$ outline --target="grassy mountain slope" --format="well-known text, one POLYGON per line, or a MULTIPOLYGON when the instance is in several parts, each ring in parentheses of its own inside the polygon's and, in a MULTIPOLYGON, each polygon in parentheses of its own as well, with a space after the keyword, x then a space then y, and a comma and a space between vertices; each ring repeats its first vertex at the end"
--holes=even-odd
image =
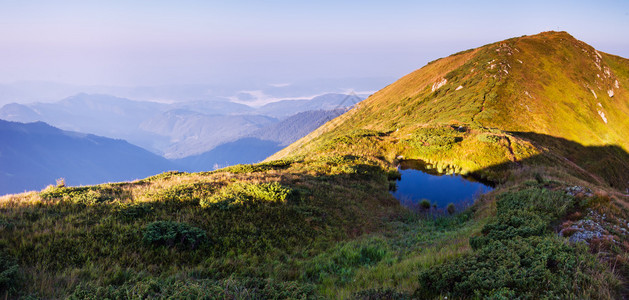
MULTIPOLYGON (((315 153, 330 152, 325 145, 346 136, 350 139, 375 139, 356 133, 357 128, 376 132, 379 148, 360 149, 375 156, 387 157, 390 161, 398 155, 438 162, 444 166, 465 172, 486 171, 489 167, 512 161, 519 161, 545 153, 558 154, 572 163, 582 165, 594 157, 572 153, 560 144, 549 152, 545 141, 523 133, 535 133, 556 138, 586 146, 617 146, 621 153, 629 151, 629 141, 626 137, 629 127, 628 60, 599 52, 564 32, 548 32, 537 35, 511 39, 466 51, 432 62, 374 94, 348 113, 332 121, 269 158, 269 160, 315 153), (429 140, 434 135, 448 137, 440 140, 429 140)), ((603 153, 603 164, 585 166, 588 181, 612 169, 620 178, 606 178, 607 183, 621 189, 629 188, 629 174, 619 171, 629 166, 626 161, 615 159, 616 151, 609 155, 603 153)), ((486 176, 501 177, 493 173, 486 176)), ((341 147, 334 148, 342 152, 341 147)))
POLYGON ((440 59, 382 89, 349 111, 257 165, 240 165, 205 173, 167 173, 132 182, 82 187, 52 186, 40 192, 0 197, 0 295, 51 298, 151 298, 342 299, 551 299, 613 299, 626 297, 629 274, 629 206, 624 191, 629 160, 625 132, 627 60, 595 51, 564 33, 548 33, 504 41, 440 59), (395 166, 400 159, 423 158, 441 172, 469 174, 495 181, 497 189, 479 197, 471 208, 448 215, 433 211, 412 212, 402 207, 388 192, 399 175, 395 166), (604 93, 612 83, 614 96, 604 93))

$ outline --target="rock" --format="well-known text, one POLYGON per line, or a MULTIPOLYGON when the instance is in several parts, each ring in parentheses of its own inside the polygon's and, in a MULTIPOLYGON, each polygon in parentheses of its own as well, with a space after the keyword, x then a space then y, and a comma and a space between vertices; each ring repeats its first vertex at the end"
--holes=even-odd
POLYGON ((588 197, 590 197, 594 195, 592 191, 588 188, 580 186, 571 186, 573 187, 568 187, 565 189, 566 193, 572 196, 582 195, 588 197))
POLYGON ((582 232, 577 232, 570 236, 569 241, 569 242, 573 243, 584 242, 589 245, 589 241, 594 238, 599 238, 603 235, 599 232, 591 231, 584 231, 582 232))
POLYGON ((433 92, 441 87, 447 83, 447 79, 443 78, 439 81, 434 83, 432 86, 432 92, 433 92))

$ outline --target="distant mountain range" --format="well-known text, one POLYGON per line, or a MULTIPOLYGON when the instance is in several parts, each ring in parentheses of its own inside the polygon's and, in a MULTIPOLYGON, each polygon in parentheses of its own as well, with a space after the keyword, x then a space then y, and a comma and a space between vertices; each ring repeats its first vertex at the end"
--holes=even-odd
POLYGON ((23 81, 11 83, 0 83, 0 106, 11 103, 54 102, 81 93, 114 95, 118 97, 144 101, 155 101, 153 100, 176 102, 216 101, 232 99, 244 91, 256 91, 270 98, 276 98, 289 99, 305 95, 316 95, 324 91, 331 93, 344 93, 348 90, 355 90, 361 97, 394 81, 394 77, 374 77, 368 78, 358 77, 356 78, 333 78, 271 83, 267 82, 251 82, 243 81, 231 83, 225 82, 214 84, 197 84, 125 87, 121 86, 95 86, 75 85, 41 81, 23 81))
POLYGON ((131 180, 142 178, 165 171, 176 169, 175 165, 166 159, 122 140, 116 140, 88 134, 60 130, 42 122, 29 123, 27 124, 0 120, 0 189, 0 195, 8 193, 16 193, 28 190, 39 190, 50 184, 54 184, 56 180, 63 177, 68 185, 82 185, 131 180))
POLYGON ((175 159, 203 153, 211 150, 219 145, 249 136, 260 129, 298 113, 313 110, 327 110, 352 106, 364 98, 355 95, 327 94, 308 100, 285 100, 256 108, 228 101, 199 101, 174 103, 170 104, 133 100, 106 95, 82 93, 54 103, 8 104, 0 108, 0 119, 18 122, 29 122, 42 121, 61 129, 88 133, 125 140, 165 157, 175 159))
POLYGON ((296 141, 322 125, 347 111, 346 107, 333 110, 323 110, 302 112, 294 115, 278 123, 274 123, 260 129, 252 133, 248 136, 235 141, 222 144, 207 152, 197 155, 186 157, 182 159, 173 160, 181 170, 191 172, 206 171, 237 164, 243 164, 259 162, 278 151, 284 147, 296 141))
POLYGON ((315 97, 308 100, 286 100, 270 103, 263 106, 258 109, 258 113, 280 118, 287 117, 300 112, 322 110, 332 110, 340 108, 350 107, 364 99, 354 94, 347 95, 345 94, 326 94, 324 95, 315 97))
POLYGON ((316 97, 312 101, 302 100, 282 101, 282 105, 271 105, 255 108, 241 104, 223 101, 205 101, 171 104, 136 101, 104 95, 80 94, 55 103, 9 104, 0 109, 0 118, 25 122, 35 122, 28 124, 1 120, 0 137, 0 194, 20 192, 33 189, 40 189, 60 178, 65 178, 69 185, 80 185, 140 178, 168 170, 194 171, 208 171, 229 165, 259 162, 317 128, 326 122, 347 111, 346 105, 352 105, 361 99, 355 96, 333 94, 316 97), (292 112, 298 112, 287 118, 279 117, 292 112), (307 110, 331 107, 336 109, 330 110, 307 110), (64 129, 59 129, 41 121, 49 122, 64 129), (163 153, 169 160, 154 153, 163 153), (94 135, 79 132, 88 132, 98 134, 94 135), (130 140, 132 144, 120 139, 130 140))

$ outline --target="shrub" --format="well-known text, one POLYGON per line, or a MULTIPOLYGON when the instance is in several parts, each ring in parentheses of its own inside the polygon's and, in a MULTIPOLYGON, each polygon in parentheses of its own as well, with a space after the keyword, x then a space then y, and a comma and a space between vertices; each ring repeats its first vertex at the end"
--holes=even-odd
POLYGON ((369 289, 354 293, 352 299, 369 300, 378 300, 382 299, 393 300, 398 300, 413 299, 410 295, 398 292, 396 290, 388 288, 389 289, 385 289, 379 288, 381 289, 369 289))
POLYGON ((0 249, 0 295, 6 294, 13 293, 17 291, 19 267, 15 259, 3 251, 5 250, 0 249))
POLYGON ((502 137, 496 135, 484 133, 478 135, 477 138, 478 141, 488 143, 495 143, 499 142, 502 138, 502 137))
POLYGON ((458 297, 469 298, 473 297, 484 298, 496 295, 496 291, 506 292, 506 288, 516 293, 521 298, 528 299, 551 298, 573 298, 581 291, 573 289, 587 282, 592 275, 584 274, 584 270, 596 263, 595 259, 588 259, 585 249, 578 250, 556 237, 551 236, 543 237, 536 236, 527 238, 518 238, 500 241, 493 241, 474 253, 436 267, 421 272, 419 278, 422 287, 416 292, 420 297, 432 296, 447 293, 458 297))
POLYGON ((177 246, 194 249, 206 240, 206 232, 199 228, 191 226, 185 223, 181 223, 169 221, 157 221, 150 224, 145 228, 143 238, 144 242, 155 245, 177 246))
POLYGON ((234 278, 219 280, 186 280, 171 278, 145 278, 139 281, 130 281, 120 285, 113 285, 97 286, 93 284, 80 284, 75 287, 68 299, 191 299, 321 299, 317 295, 315 286, 291 281, 277 281, 269 279, 249 278, 234 278))
POLYGON ((153 181, 171 179, 169 178, 175 177, 186 174, 185 172, 173 171, 170 171, 166 172, 149 177, 142 180, 138 181, 138 183, 152 182, 153 181))
POLYGON ((378 166, 366 164, 355 164, 353 165, 343 165, 340 169, 342 173, 348 174, 360 177, 365 176, 372 176, 378 174, 382 172, 382 169, 378 166))
POLYGON ((450 150, 455 144, 463 140, 461 133, 450 127, 440 127, 436 128, 420 128, 413 133, 411 139, 408 141, 412 147, 422 152, 430 153, 440 151, 450 150))
POLYGON ((132 221, 138 218, 144 217, 150 213, 154 209, 151 205, 147 203, 143 203, 141 204, 123 204, 117 209, 117 213, 119 218, 125 221, 132 221))
POLYGON ((425 199, 422 199, 422 200, 419 204, 420 209, 424 211, 429 210, 431 208, 431 204, 429 200, 425 199))
POLYGON ((288 197, 292 193, 291 189, 287 188, 276 182, 270 183, 253 184, 247 183, 236 183, 225 187, 215 194, 210 197, 205 198, 201 200, 200 205, 203 207, 215 207, 225 209, 241 206, 246 206, 265 203, 277 204, 286 202, 288 197))
POLYGON ((282 159, 273 161, 260 163, 256 164, 240 164, 227 167, 213 172, 218 172, 243 173, 247 173, 262 172, 270 170, 278 170, 285 169, 291 166, 297 160, 289 159, 282 159))
POLYGON ((203 198, 209 196, 213 190, 213 188, 210 184, 206 183, 192 183, 188 184, 184 184, 178 185, 163 189, 158 190, 158 192, 147 195, 151 198, 157 201, 167 201, 179 203, 191 202, 196 204, 203 198))
POLYGON ((0 217, 0 232, 2 232, 4 230, 9 230, 13 229, 14 226, 13 223, 2 217, 0 217))
POLYGON ((585 292, 596 296, 596 291, 588 291, 584 286, 593 286, 592 282, 593 278, 613 282, 613 276, 605 272, 603 266, 582 247, 572 247, 564 240, 554 235, 550 229, 551 221, 562 217, 576 205, 573 197, 569 196, 562 192, 536 188, 530 188, 522 191, 502 193, 498 198, 496 214, 482 229, 482 235, 469 239, 473 252, 457 259, 421 272, 419 276, 420 286, 416 293, 418 297, 433 297, 438 295, 447 294, 463 298, 483 298, 504 299, 514 295, 524 299, 555 298, 581 298, 585 292))
POLYGON ((58 187, 49 186, 39 194, 44 200, 61 200, 68 201, 75 204, 79 204, 88 206, 108 202, 113 200, 117 197, 122 197, 122 190, 106 186, 76 187, 56 186, 58 187))
POLYGON ((66 185, 65 180, 64 178, 60 178, 56 180, 56 187, 60 187, 59 188, 67 186, 66 185))
POLYGON ((453 215, 455 213, 456 209, 454 204, 452 203, 450 203, 448 204, 446 209, 449 215, 453 215))

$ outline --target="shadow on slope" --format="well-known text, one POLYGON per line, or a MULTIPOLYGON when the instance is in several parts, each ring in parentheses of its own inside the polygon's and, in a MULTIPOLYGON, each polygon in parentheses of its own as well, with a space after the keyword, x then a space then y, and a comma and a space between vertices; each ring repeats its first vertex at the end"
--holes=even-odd
POLYGON ((260 162, 269 156, 278 151, 282 148, 278 142, 263 140, 256 138, 243 138, 233 142, 222 144, 211 150, 202 154, 172 161, 177 164, 182 171, 191 172, 197 172, 214 170, 226 166, 241 164, 248 164, 260 162))
POLYGON ((573 176, 595 184, 612 187, 625 193, 629 193, 629 154, 621 147, 616 145, 594 146, 585 146, 579 143, 558 137, 531 132, 509 132, 510 134, 529 141, 542 150, 543 154, 534 156, 515 162, 509 162, 488 167, 482 171, 499 172, 519 166, 528 167, 543 166, 555 169, 548 172, 563 170, 573 176))

